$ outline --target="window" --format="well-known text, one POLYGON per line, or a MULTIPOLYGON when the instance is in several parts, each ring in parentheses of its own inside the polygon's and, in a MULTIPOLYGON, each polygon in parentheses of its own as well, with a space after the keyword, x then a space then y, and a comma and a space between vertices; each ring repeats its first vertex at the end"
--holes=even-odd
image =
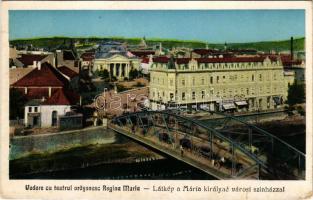
POLYGON ((246 92, 247 90, 247 95, 249 95, 249 88, 247 88, 247 89, 246 92))
POLYGON ((193 78, 192 83, 194 87, 195 84, 195 78, 193 78))
POLYGON ((218 84, 219 80, 219 76, 216 77, 216 81, 218 84))
POLYGON ((192 93, 192 100, 195 100, 195 97, 196 95, 194 91, 192 93))
POLYGON ((182 86, 185 86, 185 80, 183 78, 182 82, 182 86))
POLYGON ((38 112, 38 107, 34 107, 34 112, 38 112))
POLYGON ((185 92, 182 92, 182 100, 185 100, 185 92))
POLYGON ((174 94, 172 93, 170 93, 170 100, 173 100, 174 96, 174 94))
POLYGON ((201 81, 202 85, 204 85, 204 78, 202 78, 201 81))
POLYGON ((165 96, 165 92, 163 90, 162 94, 163 98, 165 96))
POLYGON ((33 112, 32 111, 32 107, 29 107, 28 110, 29 113, 33 112))
POLYGON ((213 84, 213 77, 210 77, 210 83, 213 84))
POLYGON ((205 91, 202 91, 201 94, 203 100, 205 97, 205 91))
POLYGON ((252 75, 252 81, 254 81, 254 75, 252 75))
POLYGON ((262 81, 262 74, 259 74, 259 81, 262 81))

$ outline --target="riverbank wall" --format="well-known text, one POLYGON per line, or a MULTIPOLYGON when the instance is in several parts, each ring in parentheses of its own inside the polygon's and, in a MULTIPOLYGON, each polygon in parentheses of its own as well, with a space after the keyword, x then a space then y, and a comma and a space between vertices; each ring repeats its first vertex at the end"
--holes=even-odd
POLYGON ((54 133, 43 134, 37 135, 19 136, 15 136, 10 138, 10 152, 9 159, 12 160, 27 156, 32 154, 41 153, 51 153, 66 149, 93 144, 107 144, 114 143, 116 140, 115 133, 109 129, 102 127, 92 127, 78 130, 65 131, 54 133))
MULTIPOLYGON (((270 112, 265 112, 255 113, 235 114, 236 115, 226 114, 232 116, 238 119, 246 122, 251 124, 267 122, 278 120, 284 120, 288 115, 286 112, 282 111, 274 111, 270 112)), ((215 120, 224 119, 225 117, 218 114, 213 114, 211 115, 207 113, 205 113, 201 116, 195 117, 197 120, 204 121, 211 121, 215 120)))

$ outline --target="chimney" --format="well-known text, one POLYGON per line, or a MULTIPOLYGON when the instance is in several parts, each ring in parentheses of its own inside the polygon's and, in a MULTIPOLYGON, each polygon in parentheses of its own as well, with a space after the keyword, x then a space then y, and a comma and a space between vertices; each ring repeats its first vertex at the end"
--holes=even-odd
POLYGON ((41 70, 41 61, 38 61, 37 66, 38 70, 41 70))
POLYGON ((53 88, 49 87, 48 92, 49 99, 51 97, 52 89, 53 88))
POLYGON ((291 60, 293 60, 293 37, 291 37, 290 44, 290 48, 291 60))

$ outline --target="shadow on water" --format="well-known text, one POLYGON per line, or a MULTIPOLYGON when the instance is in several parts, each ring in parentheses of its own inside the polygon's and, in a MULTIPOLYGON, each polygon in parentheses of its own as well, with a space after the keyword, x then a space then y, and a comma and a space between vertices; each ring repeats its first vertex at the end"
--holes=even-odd
POLYGON ((20 175, 16 177, 10 177, 13 179, 103 179, 130 179, 153 180, 195 180, 213 180, 214 178, 210 176, 205 173, 191 167, 181 162, 168 158, 170 159, 164 159, 146 162, 136 163, 119 163, 105 164, 97 166, 88 167, 81 169, 76 169, 60 171, 40 173, 34 174, 24 175, 20 175))
MULTIPOLYGON (((83 159, 85 155, 90 155, 89 152, 96 151, 88 146, 84 147, 80 147, 73 150, 62 152, 57 152, 50 156, 46 162, 49 163, 55 156, 63 158, 57 161, 61 163, 64 159, 64 165, 68 164, 67 160, 73 159, 72 163, 73 167, 72 169, 60 170, 52 171, 52 166, 46 168, 45 172, 27 173, 18 173, 21 166, 19 162, 10 162, 10 178, 13 179, 103 179, 127 179, 156 180, 214 180, 215 178, 197 169, 182 162, 155 151, 147 146, 144 146, 145 151, 149 151, 159 155, 159 159, 147 161, 135 162, 117 162, 107 163, 81 168, 73 168, 78 164, 74 164, 79 156, 78 160, 83 159)), ((113 143, 119 146, 112 145, 112 149, 116 149, 113 151, 105 148, 102 150, 98 147, 98 153, 94 155, 95 159, 99 159, 99 157, 104 157, 101 159, 105 159, 108 157, 112 157, 112 155, 107 155, 114 153, 121 153, 125 156, 132 157, 126 152, 123 153, 123 149, 120 149, 119 145, 129 145, 133 147, 143 148, 142 146, 117 133, 115 142, 113 143)), ((40 161, 41 165, 48 166, 47 164, 43 164, 44 160, 40 160, 40 158, 30 156, 21 161, 27 169, 33 168, 34 163, 40 161)), ((21 171, 26 170, 23 166, 21 171)))

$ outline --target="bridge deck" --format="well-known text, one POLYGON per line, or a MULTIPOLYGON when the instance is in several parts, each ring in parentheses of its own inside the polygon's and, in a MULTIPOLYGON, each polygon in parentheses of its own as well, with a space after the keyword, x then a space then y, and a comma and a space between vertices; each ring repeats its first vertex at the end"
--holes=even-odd
POLYGON ((220 172, 222 171, 220 170, 215 167, 211 165, 211 163, 204 164, 197 160, 190 158, 187 151, 185 152, 185 156, 183 156, 178 152, 168 147, 152 141, 135 134, 131 133, 131 132, 119 127, 119 126, 110 123, 108 126, 111 129, 132 139, 140 142, 151 147, 168 155, 176 159, 186 163, 210 175, 218 179, 232 179, 233 177, 224 173, 220 172))

